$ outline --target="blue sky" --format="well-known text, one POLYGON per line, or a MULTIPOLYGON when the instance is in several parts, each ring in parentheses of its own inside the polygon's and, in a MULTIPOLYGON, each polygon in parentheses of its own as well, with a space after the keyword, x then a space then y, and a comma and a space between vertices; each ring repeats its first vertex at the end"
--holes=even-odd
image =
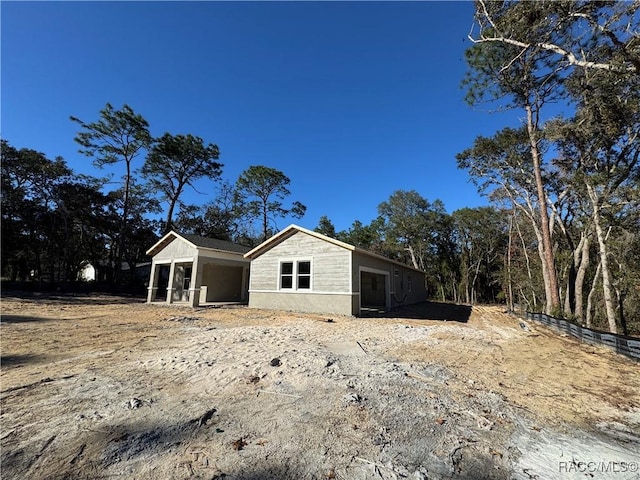
MULTIPOLYGON (((108 101, 119 109, 125 102, 149 121, 152 135, 191 133, 220 146, 224 179, 233 182, 249 165, 266 165, 283 171, 291 180, 291 198, 308 206, 306 217, 295 222, 314 229, 321 215, 327 215, 339 230, 348 228, 356 219, 368 224, 377 214, 377 206, 396 190, 416 190, 428 200, 442 199, 448 211, 487 204, 469 181, 467 173, 456 168, 455 154, 471 146, 477 135, 489 135, 517 119, 516 114, 494 114, 473 110, 464 103, 460 84, 466 69, 463 52, 471 45, 466 37, 474 18, 472 2, 9 2, 1 2, 1 135, 15 147, 33 148, 53 157, 61 155, 76 172, 102 176, 72 141, 79 127, 68 119, 72 115, 91 123, 108 101)), ((197 189, 203 193, 188 192, 185 202, 201 204, 211 200, 213 186, 201 182, 197 189)), ((281 229, 291 222, 284 218, 277 223, 281 229)))

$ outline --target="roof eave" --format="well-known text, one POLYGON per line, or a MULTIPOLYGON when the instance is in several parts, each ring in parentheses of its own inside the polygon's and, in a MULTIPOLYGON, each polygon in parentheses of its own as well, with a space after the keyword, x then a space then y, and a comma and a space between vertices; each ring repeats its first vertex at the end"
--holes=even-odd
POLYGON ((147 250, 146 255, 151 256, 155 255, 154 251, 164 243, 166 239, 167 239, 171 236, 181 239, 190 245, 195 248, 201 248, 196 245, 176 232, 172 230, 167 233, 157 242, 151 248, 147 250))

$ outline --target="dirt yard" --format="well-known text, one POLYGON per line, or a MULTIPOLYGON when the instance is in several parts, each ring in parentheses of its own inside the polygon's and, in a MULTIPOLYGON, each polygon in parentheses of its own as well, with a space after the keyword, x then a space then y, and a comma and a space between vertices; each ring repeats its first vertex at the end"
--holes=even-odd
POLYGON ((101 478, 170 479, 518 479, 591 478, 636 479, 640 448, 640 365, 603 349, 585 345, 506 314, 499 307, 467 307, 427 304, 376 318, 363 319, 255 310, 244 307, 193 309, 175 306, 148 305, 130 299, 107 297, 16 298, 5 293, 2 303, 1 344, 1 469, 2 479, 97 479, 101 478))

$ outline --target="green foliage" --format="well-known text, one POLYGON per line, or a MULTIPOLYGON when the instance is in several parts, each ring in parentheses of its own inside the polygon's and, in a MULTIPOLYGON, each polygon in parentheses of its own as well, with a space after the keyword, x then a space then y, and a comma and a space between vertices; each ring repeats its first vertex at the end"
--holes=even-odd
POLYGON ((629 324, 627 295, 638 288, 622 286, 625 278, 634 278, 635 267, 620 250, 620 237, 633 239, 637 228, 629 219, 639 208, 637 197, 640 124, 640 33, 637 28, 640 5, 636 2, 590 2, 586 1, 494 2, 478 0, 476 4, 476 27, 472 33, 473 46, 466 52, 470 69, 463 82, 469 103, 473 105, 488 101, 498 108, 523 108, 527 116, 526 128, 505 128, 489 138, 479 136, 473 146, 457 156, 458 166, 468 170, 479 189, 493 200, 513 207, 507 256, 511 263, 504 278, 514 296, 536 310, 540 298, 553 293, 550 271, 557 272, 564 305, 553 305, 555 312, 572 318, 587 306, 587 286, 592 285, 589 296, 594 302, 592 311, 587 313, 597 325, 606 309, 609 327, 613 330, 610 309, 602 306, 606 298, 617 297, 616 313, 619 325, 629 324), (541 120, 548 102, 560 103, 573 113, 570 118, 556 118, 545 123, 541 120), (543 274, 548 288, 541 289, 543 274), (598 271, 604 279, 595 278, 598 271))
POLYGON ((203 140, 199 137, 191 135, 173 135, 166 133, 156 140, 143 165, 142 173, 153 189, 160 192, 162 199, 168 203, 167 215, 164 229, 165 233, 173 229, 173 212, 184 190, 188 186, 193 187, 193 182, 202 178, 217 179, 222 173, 222 164, 218 162, 219 156, 219 147, 213 144, 205 145, 203 140))
POLYGON ((192 205, 182 205, 174 227, 181 232, 230 241, 238 241, 243 231, 243 226, 239 220, 241 215, 235 202, 234 193, 234 187, 228 183, 222 182, 219 187, 213 200, 202 206, 192 205))
POLYGON ((82 129, 74 139, 81 146, 80 153, 93 158, 95 166, 100 167, 121 162, 125 162, 125 168, 122 207, 120 215, 120 225, 117 241, 114 282, 118 282, 123 257, 132 257, 126 251, 128 243, 129 223, 130 192, 133 179, 132 162, 141 152, 149 147, 152 141, 147 122, 143 117, 135 113, 131 107, 124 105, 121 110, 116 110, 108 103, 100 112, 100 119, 95 122, 87 123, 76 117, 70 116, 72 121, 79 124, 82 129))
POLYGON ((250 167, 241 174, 236 183, 236 202, 246 218, 253 220, 259 219, 261 221, 263 241, 269 237, 269 229, 271 225, 275 225, 275 219, 290 216, 300 219, 306 213, 306 206, 297 201, 293 201, 290 208, 284 208, 283 201, 291 194, 287 187, 290 183, 290 179, 281 171, 268 167, 259 165, 250 167))
POLYGON ((115 110, 111 104, 107 103, 104 109, 100 111, 100 119, 95 122, 87 123, 74 116, 70 117, 72 121, 80 125, 82 129, 74 139, 81 146, 80 153, 94 158, 94 164, 99 167, 124 161, 129 163, 143 150, 149 147, 152 141, 148 123, 143 117, 135 113, 131 107, 125 104, 121 110, 115 110))
POLYGON ((496 302, 501 293, 504 299, 504 288, 502 284, 502 277, 504 265, 503 256, 507 243, 508 215, 491 207, 480 207, 476 208, 464 208, 453 212, 452 216, 454 221, 460 255, 460 266, 461 274, 460 295, 466 303, 472 303, 483 302, 487 303, 496 302))
POLYGON ((369 225, 364 225, 359 220, 355 220, 350 228, 345 231, 341 231, 336 234, 337 239, 361 249, 380 254, 384 254, 382 231, 384 221, 379 217, 372 221, 369 225))
POLYGON ((108 211, 108 199, 98 191, 100 183, 97 179, 74 175, 61 157, 51 161, 42 153, 29 149, 17 150, 3 139, 2 144, 2 227, 3 237, 2 260, 2 275, 14 281, 42 281, 74 282, 82 263, 87 260, 101 257, 105 250, 106 234, 113 226, 113 220, 108 211))
POLYGON ((335 227, 331 221, 328 217, 324 215, 320 217, 318 225, 314 230, 314 231, 330 237, 335 239, 337 234, 335 227))

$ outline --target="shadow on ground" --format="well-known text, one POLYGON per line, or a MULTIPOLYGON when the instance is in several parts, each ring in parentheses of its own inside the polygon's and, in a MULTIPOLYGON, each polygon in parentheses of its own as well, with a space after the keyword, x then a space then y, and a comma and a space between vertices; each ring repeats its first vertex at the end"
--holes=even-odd
POLYGON ((0 324, 13 324, 26 323, 41 322, 45 322, 50 321, 50 319, 42 317, 29 316, 15 315, 0 315, 0 324))
POLYGON ((363 317, 374 318, 398 318, 418 320, 454 321, 464 323, 468 322, 472 310, 471 306, 429 301, 413 305, 410 305, 386 312, 381 312, 369 311, 362 315, 363 317))
POLYGON ((45 363, 48 359, 44 356, 40 355, 22 354, 16 355, 2 355, 0 358, 0 365, 4 368, 12 367, 23 366, 30 363, 45 363))
POLYGON ((3 291, 3 298, 13 298, 37 302, 41 300, 51 303, 85 305, 106 305, 121 304, 146 303, 146 298, 134 295, 113 295, 102 293, 71 293, 67 294, 57 293, 46 293, 22 291, 3 291))

